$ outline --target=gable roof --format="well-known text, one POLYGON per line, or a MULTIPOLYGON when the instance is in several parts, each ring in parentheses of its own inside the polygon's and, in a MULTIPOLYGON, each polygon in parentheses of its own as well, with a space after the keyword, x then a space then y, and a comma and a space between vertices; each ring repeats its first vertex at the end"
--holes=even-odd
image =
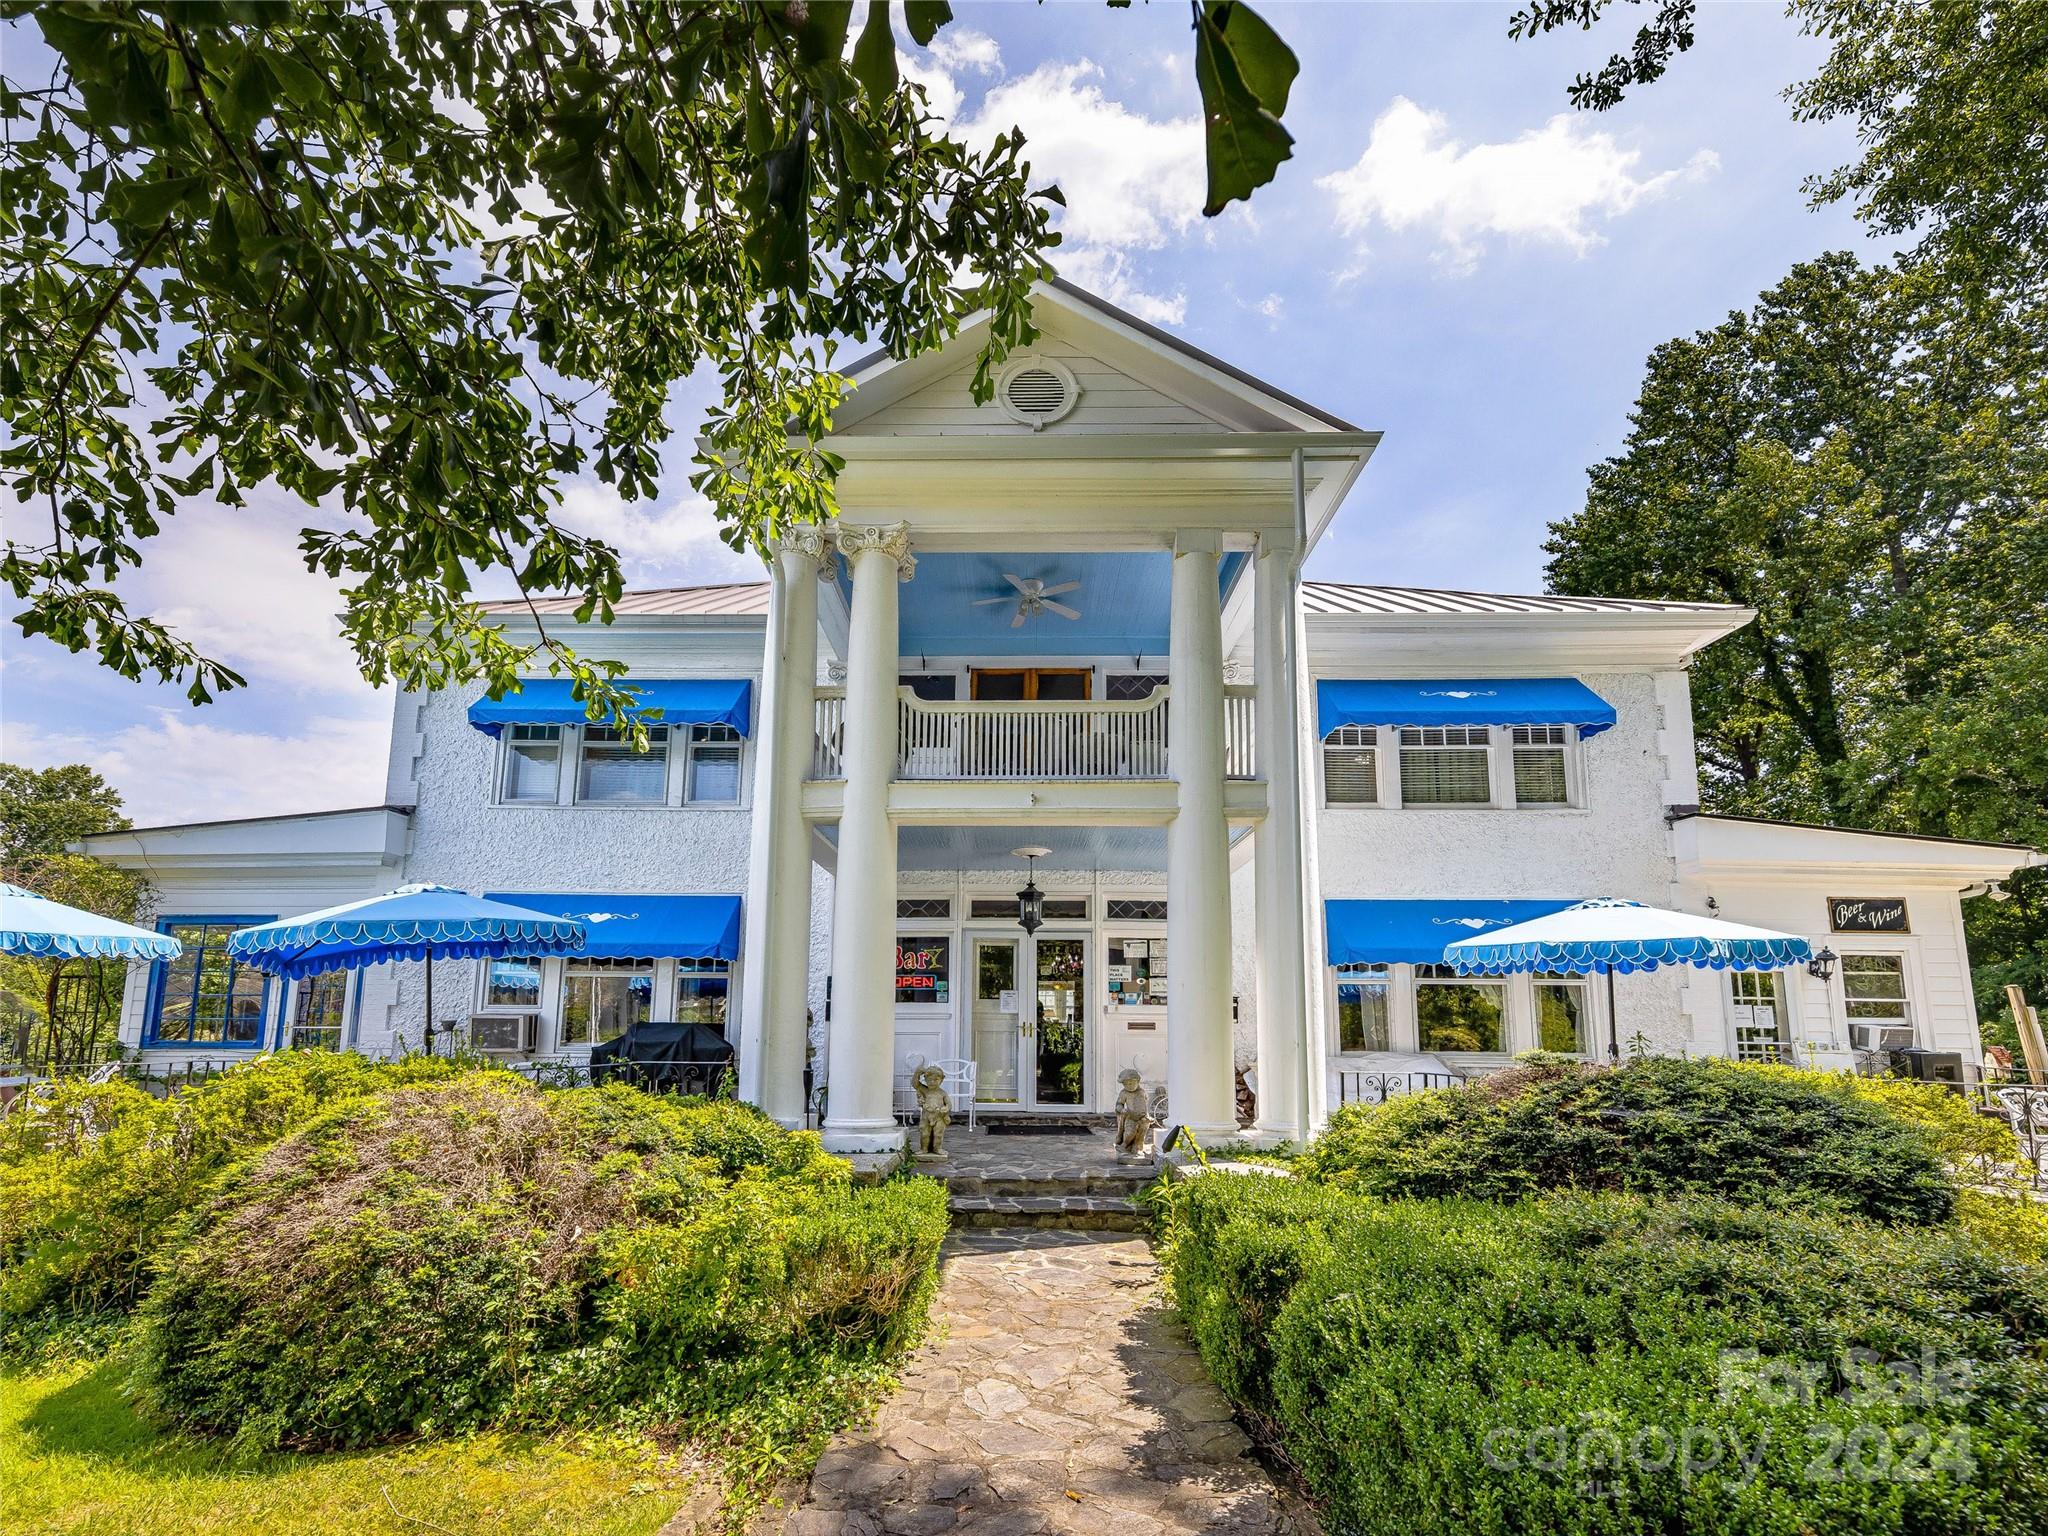
POLYGON ((1736 604, 1552 595, 1517 595, 1317 581, 1302 582, 1302 607, 1311 615, 1378 616, 1596 614, 1687 614, 1733 616, 1747 612, 1736 604))

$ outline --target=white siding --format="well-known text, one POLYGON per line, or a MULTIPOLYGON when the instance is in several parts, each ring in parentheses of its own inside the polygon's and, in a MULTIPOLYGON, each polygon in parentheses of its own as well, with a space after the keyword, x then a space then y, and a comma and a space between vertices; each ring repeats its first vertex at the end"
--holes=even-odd
MULTIPOLYGON (((1067 344, 1046 336, 1028 354, 1061 362, 1073 373, 1080 392, 1076 407, 1062 419, 1041 429, 1044 435, 1076 435, 1134 431, 1191 432, 1219 430, 1221 422, 1067 344)), ((847 435, 1034 435, 1034 427, 1013 420, 994 400, 977 406, 970 391, 975 367, 971 361, 845 429, 847 435)))

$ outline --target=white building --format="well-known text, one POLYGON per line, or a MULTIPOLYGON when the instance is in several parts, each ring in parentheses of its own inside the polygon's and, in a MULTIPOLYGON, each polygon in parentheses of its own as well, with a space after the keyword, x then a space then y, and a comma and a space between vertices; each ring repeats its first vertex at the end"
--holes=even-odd
MULTIPOLYGON (((228 964, 220 946, 232 928, 429 880, 603 918, 583 958, 436 967, 437 1031, 509 1013, 485 1038, 512 1056, 574 1057, 639 1017, 713 1021, 739 1046, 742 1092, 788 1122, 805 1114, 806 1075, 828 1085, 827 1144, 852 1152, 896 1144, 901 1084, 912 1057, 972 1061, 987 1106, 1055 1115, 1107 1109, 1124 1066, 1169 1090, 1172 1118, 1218 1136, 1232 1132, 1235 1067, 1257 1083, 1260 1129, 1293 1138, 1387 1075, 1485 1071, 1530 1048, 1772 1056, 1846 1067, 1862 1053, 1913 1044, 1980 1061, 1959 902, 2039 858, 2027 849, 1700 816, 1687 664, 1753 615, 1721 605, 1474 594, 1301 581, 1298 573, 1379 440, 1062 284, 1041 294, 1042 341, 1003 369, 993 403, 969 397, 976 330, 925 357, 861 362, 831 445, 844 459, 838 524, 789 535, 764 583, 632 593, 612 626, 575 627, 570 602, 538 605, 580 652, 622 660, 665 713, 654 753, 635 756, 544 680, 494 703, 467 690, 398 699, 383 806, 106 835, 88 850, 147 875, 187 958, 131 978, 122 1040, 166 1064, 282 1045, 418 1046, 426 1023, 420 968, 398 965, 284 985, 228 964), (1805 933, 1840 956, 1834 976, 1660 972, 1621 979, 1618 1021, 1584 979, 1454 978, 1432 964, 1450 939, 1603 894, 1805 933), (1027 846, 1046 909, 1035 935, 1017 922, 1027 846)), ((508 631, 533 625, 523 605, 505 604, 508 631)))

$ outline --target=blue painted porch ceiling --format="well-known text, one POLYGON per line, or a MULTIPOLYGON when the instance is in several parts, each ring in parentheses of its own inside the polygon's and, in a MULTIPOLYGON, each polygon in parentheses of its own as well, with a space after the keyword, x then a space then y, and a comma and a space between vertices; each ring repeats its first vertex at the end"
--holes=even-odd
MULTIPOLYGON (((919 556, 914 579, 900 589, 900 651, 907 656, 1042 656, 1129 655, 1156 658, 1163 668, 1169 645, 1171 557, 1164 551, 1074 554, 933 553, 919 556), (1015 601, 976 607, 977 599, 1016 594, 1004 573, 1053 585, 1078 580, 1082 586, 1053 599, 1081 611, 1078 621, 1045 611, 1012 629, 1015 601)), ((1238 553, 1224 556, 1220 571, 1220 587, 1226 598, 1247 557, 1238 553)), ((839 583, 850 601, 851 580, 842 565, 839 583)))

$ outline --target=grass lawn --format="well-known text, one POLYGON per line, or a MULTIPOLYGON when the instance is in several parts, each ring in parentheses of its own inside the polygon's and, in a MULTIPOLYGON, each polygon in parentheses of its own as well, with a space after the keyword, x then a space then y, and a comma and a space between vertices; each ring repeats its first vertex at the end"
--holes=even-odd
POLYGON ((13 1536, 77 1533, 95 1536, 155 1536, 164 1532, 228 1536, 494 1536, 498 1533, 575 1532, 580 1536, 649 1536, 686 1500, 688 1476, 644 1442, 481 1435, 466 1440, 338 1454, 231 1457, 217 1446, 161 1433, 139 1419, 122 1395, 120 1368, 103 1362, 0 1374, 0 1526, 13 1536))

